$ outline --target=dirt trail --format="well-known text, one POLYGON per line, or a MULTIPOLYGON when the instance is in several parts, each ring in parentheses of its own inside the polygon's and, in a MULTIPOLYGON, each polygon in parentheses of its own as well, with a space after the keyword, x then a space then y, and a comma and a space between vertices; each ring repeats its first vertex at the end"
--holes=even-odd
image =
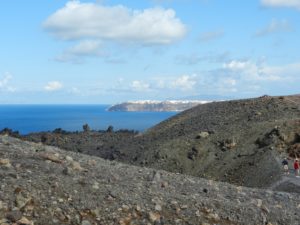
POLYGON ((293 171, 291 170, 289 175, 286 175, 282 176, 281 180, 280 180, 273 184, 270 188, 272 190, 280 191, 284 191, 287 189, 289 189, 289 191, 292 187, 293 191, 293 192, 300 193, 300 177, 297 177, 295 176, 293 171))
POLYGON ((295 96, 291 97, 287 97, 286 100, 290 102, 295 104, 298 108, 299 111, 300 109, 300 101, 299 96, 295 96))

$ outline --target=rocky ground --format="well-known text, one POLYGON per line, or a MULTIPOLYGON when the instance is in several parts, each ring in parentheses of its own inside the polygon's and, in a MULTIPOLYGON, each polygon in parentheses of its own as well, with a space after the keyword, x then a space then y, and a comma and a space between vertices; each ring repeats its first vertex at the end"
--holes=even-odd
POLYGON ((244 224, 249 225, 287 225, 300 224, 300 195, 294 194, 242 187, 203 179, 181 174, 176 174, 160 170, 137 167, 113 161, 106 161, 101 158, 63 150, 40 144, 26 142, 7 136, 0 136, 0 225, 14 224, 18 225, 73 224, 85 225, 100 224, 106 225, 113 224, 127 225, 132 224, 143 225, 181 224, 198 225, 207 225, 211 224, 228 225, 244 224))
POLYGON ((120 161, 127 162, 129 161, 129 157, 134 154, 135 149, 142 143, 137 136, 139 136, 137 132, 124 130, 115 132, 111 131, 98 131, 66 132, 61 130, 53 132, 45 132, 33 133, 24 136, 16 135, 14 136, 26 140, 39 143, 40 142, 44 144, 59 147, 71 151, 76 152, 80 152, 85 154, 97 156, 105 159, 112 160, 116 159, 120 161), (130 153, 129 149, 131 149, 132 153, 130 153))
MULTIPOLYGON (((277 97, 263 96, 259 98, 219 102, 200 105, 177 115, 161 123, 141 135, 134 132, 96 132, 92 131, 69 133, 40 133, 32 134, 22 137, 23 139, 60 147, 64 149, 99 156, 106 159, 119 161, 140 166, 144 166, 216 180, 251 187, 258 187, 269 188, 282 180, 282 171, 281 162, 284 157, 290 157, 291 161, 294 157, 300 157, 300 96, 289 96, 277 97)), ((286 191, 295 191, 297 188, 290 188, 290 184, 286 183, 287 187, 280 187, 286 191)))

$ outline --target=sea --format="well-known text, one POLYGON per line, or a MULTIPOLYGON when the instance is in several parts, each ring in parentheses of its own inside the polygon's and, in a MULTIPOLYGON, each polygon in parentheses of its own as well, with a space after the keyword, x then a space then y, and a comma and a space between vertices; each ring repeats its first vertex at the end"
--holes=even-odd
POLYGON ((60 128, 67 131, 82 131, 82 127, 84 124, 88 124, 92 130, 106 130, 109 126, 113 126, 114 130, 127 129, 142 132, 168 118, 175 115, 177 112, 108 112, 109 105, 0 105, 0 129, 9 128, 15 131, 19 131, 20 134, 26 134, 34 132, 48 131, 52 131, 57 128, 60 128))

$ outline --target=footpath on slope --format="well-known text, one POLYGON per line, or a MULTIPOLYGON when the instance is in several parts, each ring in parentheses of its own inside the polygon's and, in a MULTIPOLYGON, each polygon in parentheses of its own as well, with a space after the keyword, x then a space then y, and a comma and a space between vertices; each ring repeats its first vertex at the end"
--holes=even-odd
POLYGON ((288 175, 284 175, 280 180, 273 184, 270 188, 271 190, 280 191, 285 191, 297 193, 300 193, 300 177, 296 177, 294 174, 290 174, 288 175))
MULTIPOLYGON (((292 164, 294 162, 289 163, 289 172, 288 176, 287 174, 282 175, 281 179, 270 186, 271 191, 272 190, 281 191, 286 191, 291 192, 300 193, 300 177, 295 176, 294 169, 292 168, 292 164)), ((290 102, 294 104, 298 109, 300 112, 300 101, 298 96, 298 98, 294 96, 292 97, 286 97, 285 99, 290 102)), ((281 159, 277 159, 279 165, 280 164, 281 166, 281 159)))

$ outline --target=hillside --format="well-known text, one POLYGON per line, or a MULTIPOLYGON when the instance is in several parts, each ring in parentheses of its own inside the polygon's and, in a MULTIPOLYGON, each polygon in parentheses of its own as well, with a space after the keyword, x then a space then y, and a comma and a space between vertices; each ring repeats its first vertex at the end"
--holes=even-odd
POLYGON ((84 225, 101 224, 105 225, 152 224, 210 225, 214 224, 225 225, 254 225, 259 224, 296 225, 300 223, 299 205, 300 195, 246 188, 168 172, 164 171, 137 167, 110 161, 106 161, 100 158, 62 150, 44 145, 26 142, 6 136, 0 136, 0 175, 1 179, 0 192, 0 224, 29 225, 67 224, 84 225))
POLYGON ((33 134, 23 137, 25 139, 61 147, 68 150, 77 151, 111 160, 116 160, 131 164, 167 170, 173 172, 187 174, 245 186, 270 188, 287 191, 299 192, 299 188, 291 187, 290 182, 285 182, 282 175, 281 162, 284 157, 288 156, 292 159, 300 155, 300 96, 294 96, 276 97, 264 96, 259 98, 251 99, 217 102, 200 105, 178 114, 150 129, 143 134, 139 134, 124 132, 80 132, 64 134, 44 133, 33 134), (276 186, 273 184, 281 184, 276 186))
POLYGON ((264 96, 260 98, 212 103, 198 106, 177 115, 154 127, 144 134, 148 140, 143 151, 141 151, 137 161, 154 167, 182 173, 224 181, 241 185, 256 187, 268 187, 273 183, 281 179, 281 159, 289 153, 291 157, 300 156, 299 144, 300 140, 300 100, 299 96, 275 97, 264 96))

